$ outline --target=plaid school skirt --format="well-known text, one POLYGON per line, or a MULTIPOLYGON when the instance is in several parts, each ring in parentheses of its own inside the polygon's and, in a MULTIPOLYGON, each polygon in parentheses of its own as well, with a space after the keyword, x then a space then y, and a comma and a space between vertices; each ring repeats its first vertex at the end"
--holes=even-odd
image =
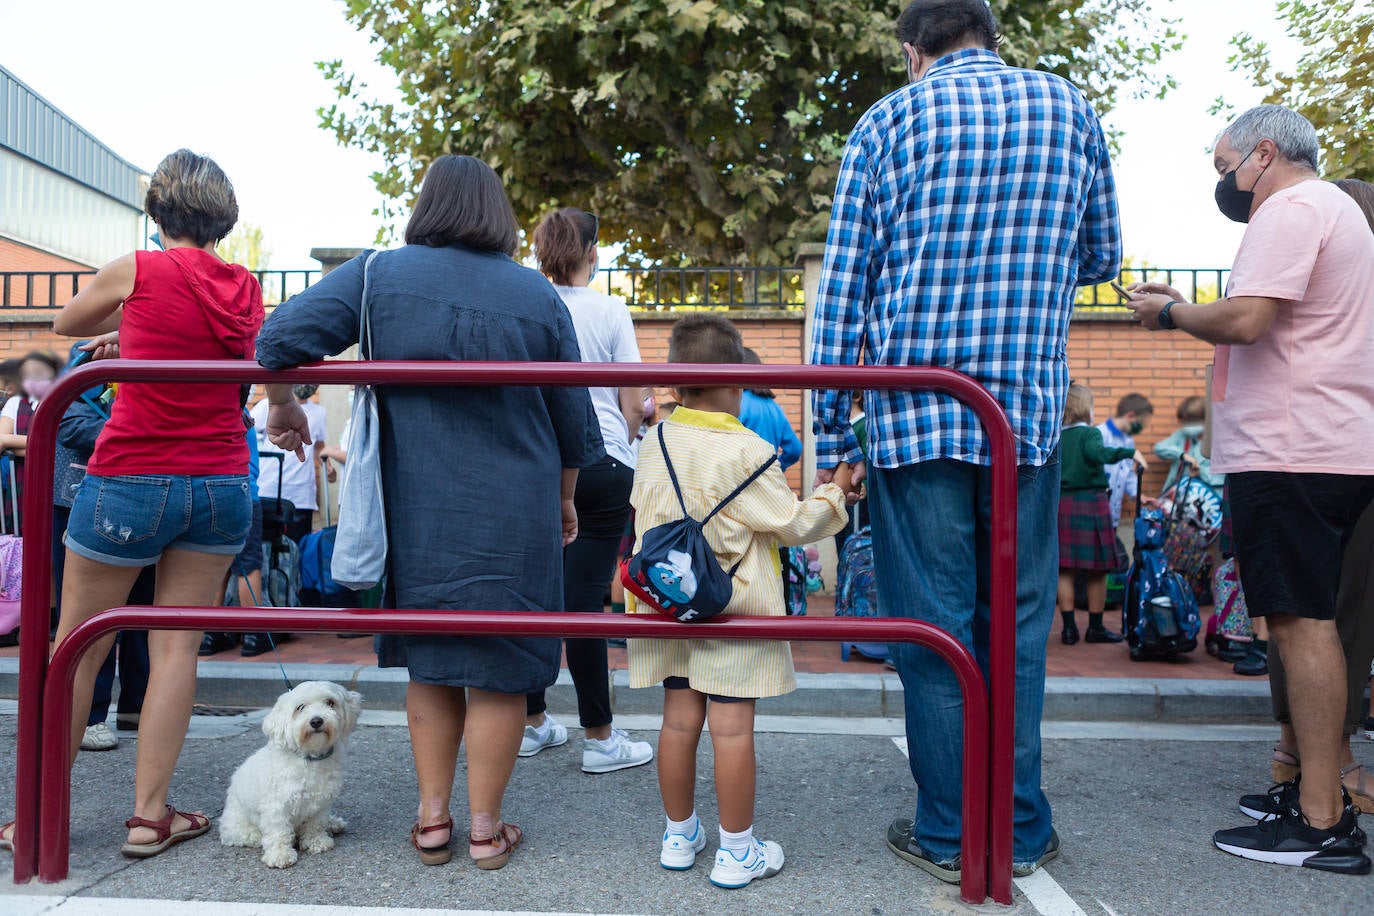
POLYGON ((1060 553, 1059 565, 1060 569, 1073 569, 1098 572, 1107 572, 1122 568, 1125 560, 1121 553, 1112 523, 1107 492, 1070 492, 1061 494, 1058 515, 1058 526, 1060 553))

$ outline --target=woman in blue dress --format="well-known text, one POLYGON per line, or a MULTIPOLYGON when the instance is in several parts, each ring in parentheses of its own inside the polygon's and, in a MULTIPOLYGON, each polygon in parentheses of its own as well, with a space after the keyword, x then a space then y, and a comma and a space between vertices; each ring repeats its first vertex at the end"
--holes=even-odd
MULTIPOLYGON (((388 604, 415 609, 563 610, 562 547, 577 535, 572 501, 578 469, 596 463, 604 456, 598 422, 586 388, 486 387, 383 387, 380 391, 380 451, 389 543, 388 604)), ((512 260, 517 244, 517 222, 495 171, 473 157, 443 156, 430 165, 406 231, 406 247, 379 254, 367 268, 365 252, 273 312, 257 341, 260 364, 273 370, 318 360, 357 344, 365 269, 374 360, 579 362, 579 349, 568 310, 546 278, 512 260)), ((420 794, 419 812, 410 838, 426 865, 448 862, 451 827, 449 804, 460 741, 467 737, 470 855, 481 868, 501 868, 521 839, 520 829, 501 820, 501 802, 520 746, 525 718, 525 694, 553 684, 560 665, 560 640, 381 635, 376 642, 381 666, 409 668, 407 710, 420 794)), ((309 433, 288 386, 269 386, 268 433, 281 448, 293 451, 309 433)))

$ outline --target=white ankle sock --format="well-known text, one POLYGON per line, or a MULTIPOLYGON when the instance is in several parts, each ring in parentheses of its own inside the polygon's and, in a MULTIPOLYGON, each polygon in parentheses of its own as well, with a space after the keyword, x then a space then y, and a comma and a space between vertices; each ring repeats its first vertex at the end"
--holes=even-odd
POLYGON ((543 722, 539 725, 533 726, 540 740, 543 740, 548 734, 552 726, 552 720, 546 716, 543 722))
POLYGON ((719 829, 720 848, 728 851, 737 859, 742 859, 753 844, 752 825, 740 833, 732 833, 725 830, 722 825, 719 829))
POLYGON ((666 832, 670 834, 678 834, 690 838, 695 837, 700 828, 699 817, 694 809, 688 819, 679 822, 665 816, 666 826, 666 832))

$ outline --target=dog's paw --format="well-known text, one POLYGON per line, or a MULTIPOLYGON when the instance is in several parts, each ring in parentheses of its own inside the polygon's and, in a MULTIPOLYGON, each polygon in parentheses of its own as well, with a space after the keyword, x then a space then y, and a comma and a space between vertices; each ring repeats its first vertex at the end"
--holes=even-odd
POLYGON ((316 835, 302 837, 300 841, 300 851, 308 854, 319 854, 335 848, 335 839, 326 833, 316 835))
POLYGON ((327 829, 329 834, 336 836, 346 831, 348 827, 346 820, 336 815, 330 815, 327 822, 327 829))
POLYGON ((289 848, 272 847, 265 849, 261 860, 268 868, 286 868, 295 865, 298 860, 298 854, 295 849, 289 848))

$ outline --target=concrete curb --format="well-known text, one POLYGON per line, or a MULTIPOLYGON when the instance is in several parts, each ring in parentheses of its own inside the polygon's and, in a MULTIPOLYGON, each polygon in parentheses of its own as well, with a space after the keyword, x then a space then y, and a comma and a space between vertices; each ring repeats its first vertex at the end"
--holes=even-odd
MULTIPOLYGON (((1126 721, 1225 722, 1270 721, 1269 689, 1266 680, 1244 681, 1189 679, 1054 677, 1047 679, 1044 719, 1066 721, 1126 721)), ((759 715, 888 718, 904 717, 904 692, 897 676, 891 672, 867 673, 797 674, 798 690, 788 695, 759 701, 759 715)), ((266 707, 285 689, 278 667, 263 663, 201 661, 197 689, 197 703, 219 707, 266 707)), ((290 681, 331 680, 362 692, 370 709, 403 709, 408 674, 402 669, 379 669, 368 665, 286 665, 290 681)), ((661 713, 661 693, 653 689, 629 689, 627 671, 612 671, 612 697, 615 710, 626 715, 661 713)), ((556 684, 547 691, 548 708, 559 715, 576 714, 576 696, 568 671, 563 669, 556 684)), ((0 657, 0 697, 16 698, 18 688, 18 659, 0 657)))

